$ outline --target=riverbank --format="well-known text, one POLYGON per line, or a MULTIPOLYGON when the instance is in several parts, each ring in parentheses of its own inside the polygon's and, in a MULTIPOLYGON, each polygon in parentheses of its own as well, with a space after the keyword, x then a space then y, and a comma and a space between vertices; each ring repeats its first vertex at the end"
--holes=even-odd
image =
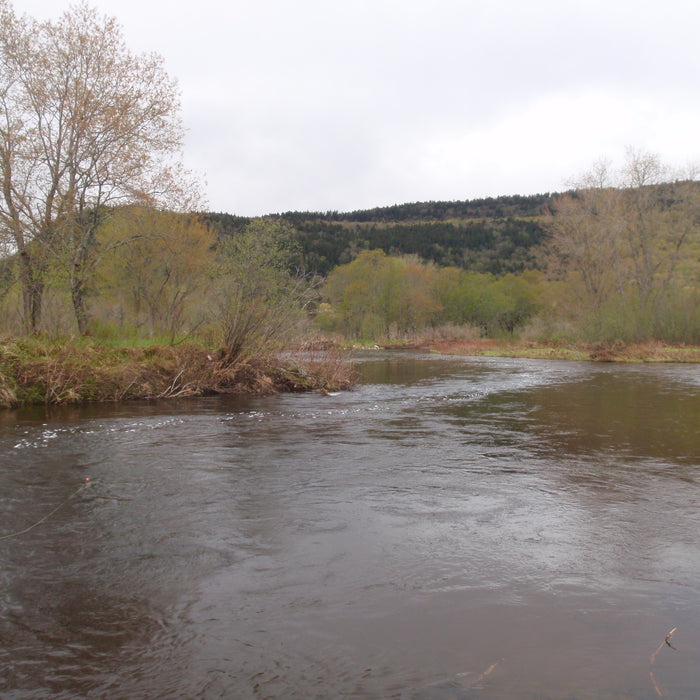
POLYGON ((599 342, 594 343, 572 342, 551 343, 528 340, 483 338, 471 336, 461 337, 446 335, 437 337, 418 334, 414 336, 396 339, 361 342, 336 339, 335 344, 354 350, 387 350, 398 349, 466 356, 515 357, 534 359, 556 359, 576 361, 617 362, 665 362, 700 363, 700 345, 671 345, 655 340, 636 343, 625 343, 619 340, 613 343, 599 342))
MULTIPOLYGON (((351 388, 355 382, 355 371, 338 341, 330 340, 302 345, 281 357, 250 358, 233 363, 227 362, 223 353, 194 344, 150 345, 139 347, 116 347, 91 339, 75 339, 60 341, 32 338, 20 338, 0 341, 0 408, 34 405, 51 405, 161 399, 229 393, 264 394, 287 392, 334 391, 351 388)), ((700 346, 671 346, 658 342, 631 344, 566 344, 556 345, 526 341, 507 341, 490 339, 423 340, 383 342, 372 346, 377 349, 411 349, 454 355, 611 362, 667 362, 700 363, 700 346)))
POLYGON ((95 402, 159 399, 231 393, 265 394, 281 392, 333 391, 350 388, 354 380, 353 369, 340 350, 303 347, 281 359, 274 357, 250 358, 231 363, 226 360, 224 353, 190 344, 131 347, 115 347, 90 339, 59 341, 30 338, 21 338, 0 341, 0 407, 7 408, 28 405, 59 405, 95 402))
POLYGON ((607 362, 669 362, 700 363, 700 346, 671 346, 657 341, 629 344, 618 342, 613 343, 569 344, 556 345, 526 341, 507 341, 488 339, 470 339, 468 340, 444 340, 425 343, 421 348, 429 351, 455 355, 517 357, 537 359, 556 359, 607 362))

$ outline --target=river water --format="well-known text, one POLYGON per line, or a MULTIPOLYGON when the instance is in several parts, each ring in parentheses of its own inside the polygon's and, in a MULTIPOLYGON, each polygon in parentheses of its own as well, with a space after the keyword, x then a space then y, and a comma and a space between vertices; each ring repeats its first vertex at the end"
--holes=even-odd
POLYGON ((7 698, 400 698, 408 700, 494 698, 700 698, 700 368, 688 365, 624 365, 455 357, 380 352, 357 358, 363 382, 355 391, 329 396, 218 397, 175 402, 0 413, 0 697, 7 698))

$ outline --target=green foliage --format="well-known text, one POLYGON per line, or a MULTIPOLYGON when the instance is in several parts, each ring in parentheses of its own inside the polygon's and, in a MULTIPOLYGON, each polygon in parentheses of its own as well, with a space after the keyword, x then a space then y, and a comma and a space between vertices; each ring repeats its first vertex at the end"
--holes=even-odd
POLYGON ((499 308, 495 315, 499 328, 513 336, 516 329, 523 326, 538 310, 538 304, 540 277, 537 273, 527 272, 520 276, 509 274, 496 280, 492 288, 493 297, 499 300, 499 308))
POLYGON ((613 297, 597 311, 590 310, 582 316, 579 326, 584 338, 590 342, 608 342, 638 343, 653 339, 675 344, 700 344, 700 292, 696 290, 678 298, 675 294, 668 294, 661 298, 657 298, 653 304, 640 298, 636 291, 631 291, 626 295, 613 297))
MULTIPOLYGON (((179 335, 190 333, 203 322, 201 299, 208 291, 210 284, 209 273, 214 261, 215 238, 210 228, 195 215, 167 212, 145 207, 128 207, 114 211, 111 217, 98 231, 97 241, 110 249, 103 262, 99 281, 103 288, 108 289, 113 301, 112 314, 127 333, 129 326, 137 328, 150 337, 161 335, 169 337, 171 342, 179 335)), ((91 332, 95 334, 100 318, 91 320, 91 332)))
POLYGON ((393 261, 382 251, 367 251, 362 253, 351 263, 337 268, 329 275, 326 286, 326 293, 336 314, 338 329, 352 337, 376 337, 387 332, 390 321, 386 306, 390 303, 392 283, 396 282, 396 275, 392 274, 393 261))
POLYGON ((317 212, 286 212, 283 217, 291 219, 297 227, 304 221, 311 219, 338 222, 397 222, 444 221, 454 219, 466 219, 524 217, 537 216, 550 201, 550 194, 536 194, 527 196, 515 195, 494 197, 460 201, 434 201, 400 204, 366 210, 360 210, 344 213, 335 211, 323 213, 317 212))
POLYGON ((279 349, 294 333, 306 318, 306 310, 315 300, 315 281, 298 271, 293 273, 289 271, 297 251, 291 229, 285 221, 252 220, 240 233, 224 241, 221 246, 214 297, 214 325, 218 328, 228 361, 232 363, 250 357, 265 356, 279 349))
MULTIPOLYGON (((652 338, 675 343, 700 343, 700 185, 688 179, 649 182, 661 172, 653 159, 632 160, 622 181, 605 185, 602 170, 570 193, 455 202, 418 203, 350 213, 290 213, 253 219, 225 214, 183 215, 144 206, 108 210, 90 249, 99 259, 99 268, 86 291, 90 314, 88 328, 93 337, 111 345, 182 341, 222 345, 231 363, 284 349, 294 335, 304 331, 311 316, 320 329, 355 339, 398 340, 441 332, 509 338, 517 334, 558 342, 635 342, 652 338), (318 278, 303 271, 328 275, 321 298, 318 278)), ((43 330, 58 334, 73 331, 69 272, 53 259, 42 273, 45 284, 43 330)), ((4 332, 16 332, 23 313, 18 261, 7 248, 0 262, 0 307, 4 332)))
MULTIPOLYGON (((537 267, 537 246, 542 242, 544 233, 538 219, 543 206, 551 200, 549 195, 523 199, 528 201, 528 206, 507 205, 499 199, 457 203, 435 202, 424 205, 407 205, 347 214, 288 213, 268 220, 280 219, 292 225, 298 246, 299 261, 307 270, 326 276, 337 266, 351 262, 360 252, 380 249, 392 256, 414 255, 441 266, 452 266, 497 274, 517 272, 537 267)), ((234 236, 249 223, 249 219, 223 214, 207 214, 206 218, 217 230, 222 239, 234 236)))
POLYGON ((381 250, 361 252, 352 263, 338 267, 329 275, 325 291, 329 304, 318 317, 322 329, 342 332, 347 337, 380 339, 415 333, 427 327, 443 324, 468 325, 479 327, 484 335, 512 334, 532 317, 537 309, 539 276, 532 273, 528 276, 508 275, 499 279, 490 274, 461 271, 454 267, 439 269, 416 258, 389 257, 381 250))
POLYGON ((449 323, 472 325, 478 327, 484 336, 494 336, 503 333, 513 335, 516 329, 525 325, 538 309, 538 302, 540 279, 539 275, 531 272, 519 276, 511 274, 499 278, 487 273, 458 271, 454 268, 442 269, 438 285, 438 294, 444 307, 443 320, 449 323))

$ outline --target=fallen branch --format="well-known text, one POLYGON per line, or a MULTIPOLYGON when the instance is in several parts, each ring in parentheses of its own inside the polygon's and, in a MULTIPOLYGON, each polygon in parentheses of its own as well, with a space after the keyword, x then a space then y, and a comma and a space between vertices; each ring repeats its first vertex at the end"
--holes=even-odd
POLYGON ((671 644, 670 640, 673 635, 676 631, 678 627, 674 627, 666 636, 664 640, 652 655, 650 660, 652 665, 653 663, 654 665, 656 657, 661 650, 665 645, 669 647, 674 650, 677 649, 671 644))
POLYGON ((159 394, 157 398, 173 398, 176 396, 175 389, 179 381, 185 370, 183 367, 178 373, 173 380, 169 387, 159 394))
MULTIPOLYGON (((650 661, 652 665, 654 664, 657 656, 664 646, 667 646, 674 650, 677 650, 671 643, 671 639, 677 628, 676 626, 668 632, 663 641, 651 656, 650 661)), ((665 697, 656 680, 652 671, 650 671, 650 679, 654 689, 658 696, 659 697, 665 697)))
POLYGON ((492 673, 497 667, 504 659, 502 658, 492 664, 473 681, 470 685, 471 687, 479 683, 492 673))
POLYGON ((37 521, 21 530, 10 533, 0 536, 0 540, 4 540, 20 536, 29 532, 37 527, 46 521, 65 505, 78 493, 85 487, 90 484, 90 479, 86 478, 84 482, 64 500, 60 503, 52 510, 37 521))

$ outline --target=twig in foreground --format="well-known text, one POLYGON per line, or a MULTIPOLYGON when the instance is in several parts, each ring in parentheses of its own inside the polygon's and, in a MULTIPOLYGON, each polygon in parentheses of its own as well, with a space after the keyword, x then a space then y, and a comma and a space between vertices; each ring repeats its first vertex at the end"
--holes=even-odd
MULTIPOLYGON (((671 643, 671 638, 678 628, 674 626, 665 637, 663 642, 659 646, 652 655, 650 659, 652 666, 655 662, 656 657, 665 645, 674 650, 677 650, 671 643)), ((650 671, 650 679, 655 691, 660 698, 665 696, 659 687, 654 676, 653 671, 650 671)))
POLYGON ((470 684, 470 687, 475 685, 479 683, 493 672, 503 659, 500 659, 491 665, 483 672, 479 675, 477 679, 470 684))
POLYGON ((661 650, 665 645, 670 647, 671 649, 676 650, 676 648, 670 642, 671 638, 676 631, 678 627, 674 627, 666 636, 664 640, 652 655, 651 658, 651 664, 654 664, 656 657, 661 650))

